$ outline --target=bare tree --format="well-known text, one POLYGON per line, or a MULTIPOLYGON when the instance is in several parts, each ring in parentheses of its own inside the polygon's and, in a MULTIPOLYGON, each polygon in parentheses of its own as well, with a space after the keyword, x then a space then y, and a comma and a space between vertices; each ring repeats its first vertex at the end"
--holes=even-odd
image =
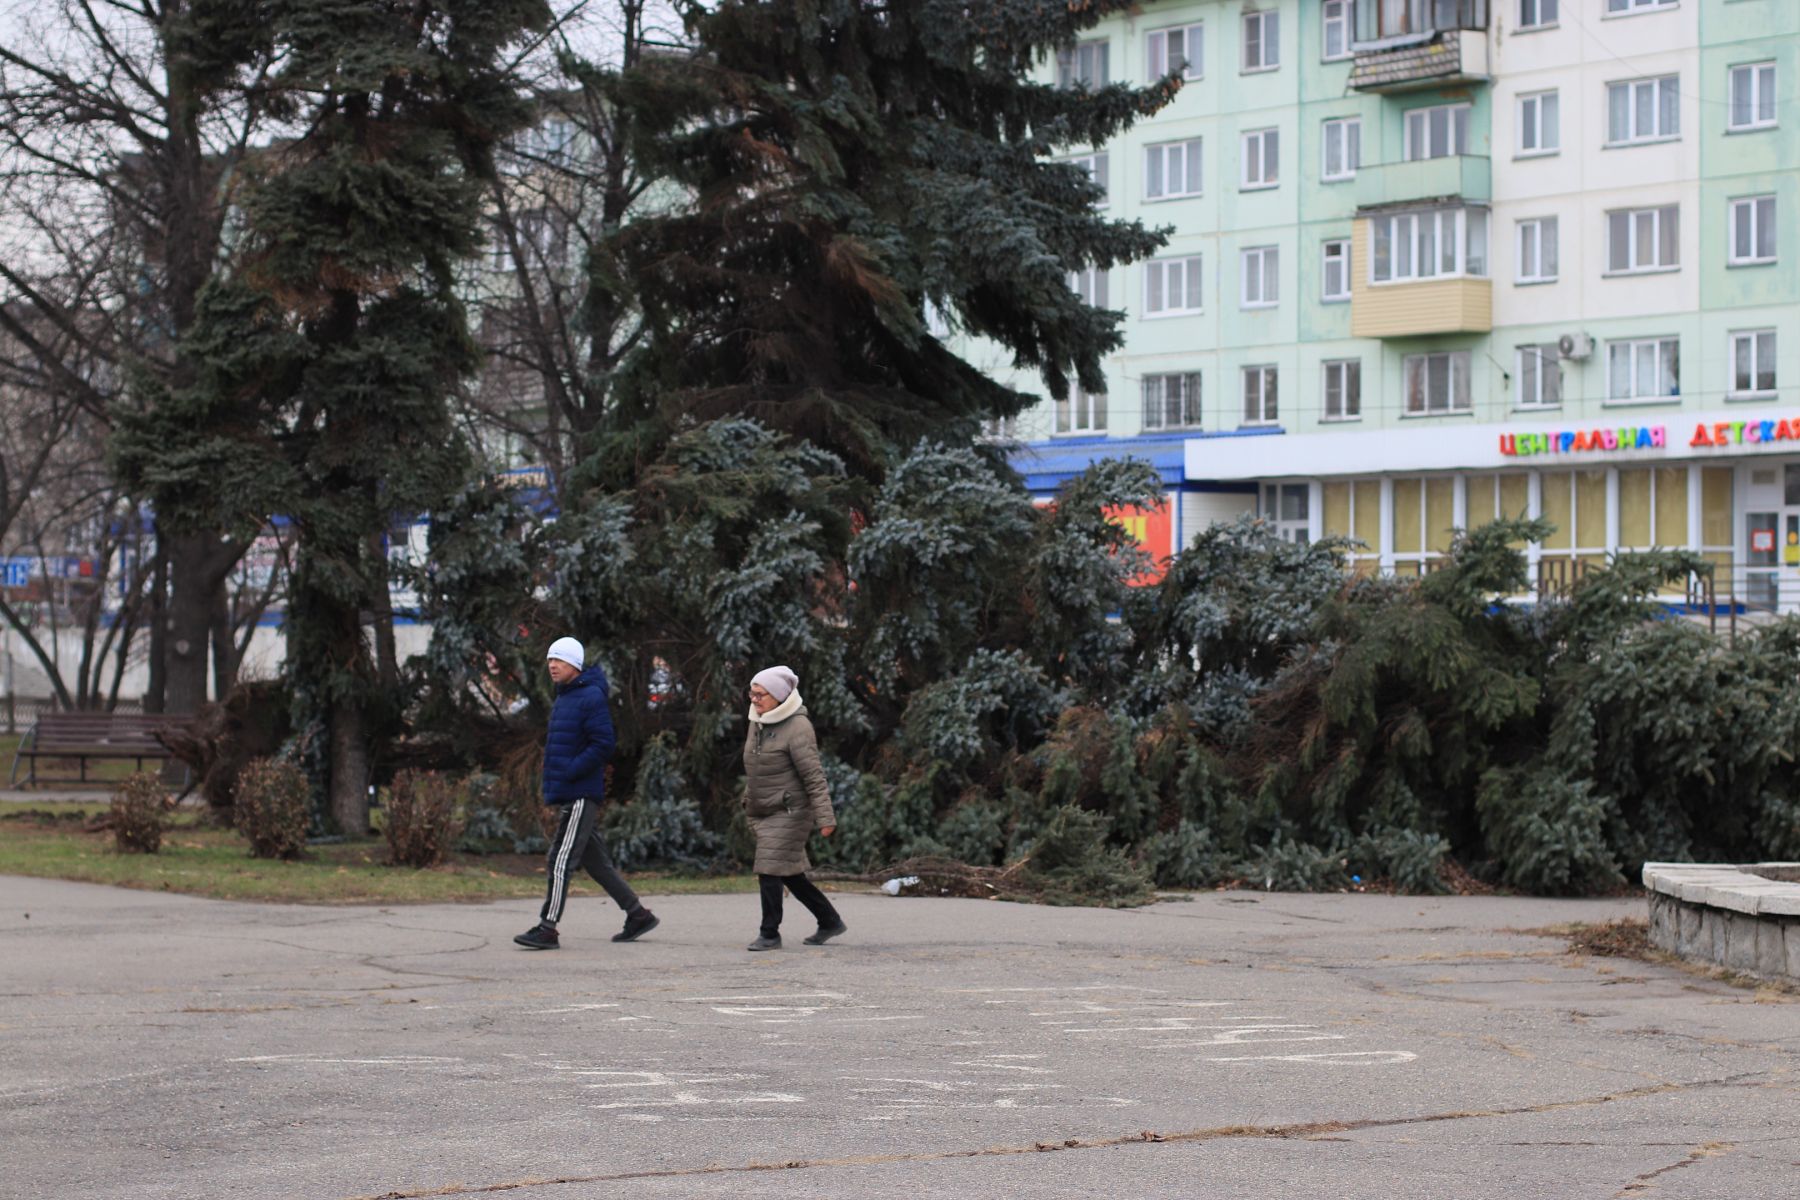
MULTIPOLYGON (((234 8, 175 0, 55 0, 46 6, 16 6, 8 17, 17 34, 0 45, 0 326, 43 375, 104 428, 119 406, 154 404, 159 392, 188 384, 194 369, 183 348, 202 289, 229 260, 225 227, 239 162, 265 125, 260 86, 270 67, 267 35, 253 6, 234 8)), ((152 664, 150 705, 191 712, 207 697, 208 642, 225 579, 248 541, 227 531, 171 528, 158 511, 157 543, 168 586, 147 584, 152 664)))

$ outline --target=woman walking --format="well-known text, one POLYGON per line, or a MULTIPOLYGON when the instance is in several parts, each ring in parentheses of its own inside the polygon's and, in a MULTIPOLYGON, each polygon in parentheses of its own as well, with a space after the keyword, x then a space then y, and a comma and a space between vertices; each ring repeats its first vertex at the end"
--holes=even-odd
POLYGON ((805 844, 815 826, 827 838, 835 831, 835 819, 812 725, 800 696, 796 674, 784 665, 758 672, 750 687, 749 729, 744 754, 746 777, 746 812, 757 842, 754 867, 760 881, 762 922, 758 938, 746 949, 760 951, 779 949, 784 887, 805 905, 818 921, 818 931, 805 939, 806 944, 821 945, 848 929, 828 899, 804 874, 810 867, 805 844))

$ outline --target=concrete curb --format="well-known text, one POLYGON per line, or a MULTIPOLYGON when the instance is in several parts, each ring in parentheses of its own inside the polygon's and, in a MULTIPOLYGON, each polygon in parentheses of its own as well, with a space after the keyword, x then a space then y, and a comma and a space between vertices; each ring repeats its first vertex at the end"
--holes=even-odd
POLYGON ((1685 959, 1705 962, 1764 978, 1800 984, 1800 863, 1728 864, 1645 863, 1641 879, 1649 894, 1650 940, 1660 948, 1685 959))

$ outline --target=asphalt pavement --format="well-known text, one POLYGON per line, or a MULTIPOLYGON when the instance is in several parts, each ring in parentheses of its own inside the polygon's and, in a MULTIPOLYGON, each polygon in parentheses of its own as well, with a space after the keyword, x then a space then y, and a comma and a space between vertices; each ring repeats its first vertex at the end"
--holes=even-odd
POLYGON ((858 894, 838 898, 851 932, 825 948, 803 947, 807 915, 791 904, 785 950, 746 954, 758 920, 754 896, 657 897, 662 926, 636 945, 611 944, 620 916, 596 893, 572 899, 558 952, 525 953, 509 940, 535 920, 534 903, 330 908, 233 903, 0 876, 0 1196, 109 1198, 506 1196, 529 1200, 587 1197, 1316 1197, 1345 1198, 1626 1197, 1793 1200, 1800 1192, 1800 1005, 1792 995, 1739 989, 1668 966, 1567 955, 1562 942, 1524 930, 1643 913, 1643 902, 1221 893, 1124 912, 858 894))

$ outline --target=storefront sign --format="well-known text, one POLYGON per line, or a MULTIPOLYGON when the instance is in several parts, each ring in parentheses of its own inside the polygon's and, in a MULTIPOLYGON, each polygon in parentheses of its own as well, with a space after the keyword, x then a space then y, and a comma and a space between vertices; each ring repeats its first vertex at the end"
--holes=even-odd
POLYGON ((1548 454, 1645 449, 1663 449, 1666 445, 1666 427, 1660 426, 1572 431, 1554 431, 1547 433, 1503 433, 1499 435, 1501 455, 1518 457, 1548 454))
POLYGON ((1123 506, 1102 510, 1107 521, 1119 526, 1149 555, 1151 562, 1148 568, 1130 581, 1134 587, 1158 583, 1166 572, 1168 559, 1172 553, 1173 522, 1170 503, 1165 501, 1153 507, 1123 506))
POLYGON ((1800 419, 1768 419, 1727 421, 1697 424, 1689 446, 1724 446, 1792 441, 1800 441, 1800 419))
POLYGON ((1755 529, 1750 532, 1750 548, 1753 552, 1772 553, 1775 549, 1775 531, 1771 529, 1755 529))

